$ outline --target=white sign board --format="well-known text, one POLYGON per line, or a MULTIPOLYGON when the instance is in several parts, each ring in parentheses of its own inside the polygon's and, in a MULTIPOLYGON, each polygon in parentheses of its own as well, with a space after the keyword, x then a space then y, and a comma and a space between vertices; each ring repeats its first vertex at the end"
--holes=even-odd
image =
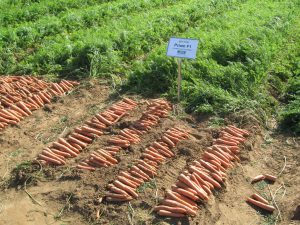
POLYGON ((196 59, 196 55, 198 44, 199 41, 195 39, 181 38, 179 38, 171 37, 169 41, 168 47, 167 50, 167 56, 175 57, 180 58, 196 59))

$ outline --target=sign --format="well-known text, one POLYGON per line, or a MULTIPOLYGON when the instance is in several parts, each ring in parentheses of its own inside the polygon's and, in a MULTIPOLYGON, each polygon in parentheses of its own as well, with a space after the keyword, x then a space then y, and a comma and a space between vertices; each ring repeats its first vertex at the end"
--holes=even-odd
POLYGON ((196 55, 198 44, 199 41, 195 39, 181 38, 179 38, 171 37, 169 41, 168 47, 167 50, 167 56, 175 57, 180 58, 196 59, 196 55))

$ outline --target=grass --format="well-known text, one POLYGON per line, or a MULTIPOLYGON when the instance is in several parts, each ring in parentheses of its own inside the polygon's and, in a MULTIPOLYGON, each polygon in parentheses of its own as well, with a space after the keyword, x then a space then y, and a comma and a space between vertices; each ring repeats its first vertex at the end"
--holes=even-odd
POLYGON ((8 0, 0 2, 0 9, 4 9, 0 16, 0 74, 41 74, 53 78, 66 78, 105 77, 111 80, 113 89, 140 93, 145 96, 165 96, 176 102, 176 88, 177 64, 175 59, 166 57, 166 46, 170 36, 187 37, 199 39, 199 47, 196 60, 184 60, 183 64, 182 99, 181 103, 188 113, 192 112, 201 115, 206 114, 215 116, 211 123, 212 127, 223 124, 220 119, 226 114, 247 110, 263 121, 272 115, 278 119, 283 129, 289 129, 296 134, 300 132, 300 95, 299 90, 300 28, 300 5, 298 0, 267 1, 249 0, 199 0, 162 0, 144 1, 116 0, 112 1, 102 0, 49 0, 37 1, 31 0, 23 1, 8 0))

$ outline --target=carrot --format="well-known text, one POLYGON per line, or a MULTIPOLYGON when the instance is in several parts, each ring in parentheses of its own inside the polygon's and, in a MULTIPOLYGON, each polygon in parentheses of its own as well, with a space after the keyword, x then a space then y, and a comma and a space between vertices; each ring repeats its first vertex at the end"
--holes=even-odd
POLYGON ((163 205, 159 205, 159 206, 154 207, 154 211, 165 210, 166 210, 173 213, 181 213, 186 214, 187 212, 187 210, 183 208, 177 207, 172 207, 163 205))
POLYGON ((195 202, 189 198, 186 198, 186 197, 182 195, 177 192, 175 192, 171 190, 167 190, 166 194, 166 198, 170 198, 169 199, 177 201, 185 205, 190 208, 195 210, 196 208, 197 210, 197 206, 195 202))
POLYGON ((274 182, 276 181, 277 177, 272 175, 266 174, 264 174, 265 178, 266 179, 271 181, 274 182))
POLYGON ((72 136, 77 139, 81 141, 89 144, 93 142, 93 139, 90 138, 78 133, 74 132, 70 134, 72 135, 72 136))
POLYGON ((148 181, 149 180, 148 177, 143 176, 139 171, 135 170, 130 170, 129 172, 133 175, 144 180, 144 181, 148 181))
POLYGON ((10 108, 16 111, 22 115, 23 116, 28 116, 31 115, 27 113, 17 106, 12 104, 10 104, 10 108))
POLYGON ((144 153, 148 154, 156 158, 164 160, 165 159, 167 159, 159 153, 154 152, 156 151, 150 150, 149 148, 145 150, 144 149, 144 153))
POLYGON ((8 124, 12 124, 16 125, 17 123, 17 122, 13 120, 9 120, 2 117, 0 117, 0 122, 3 122, 8 124))
POLYGON ((96 153, 91 153, 91 155, 90 156, 95 158, 95 160, 99 161, 99 162, 104 164, 113 165, 113 163, 109 162, 106 158, 101 155, 100 155, 95 152, 96 153))
POLYGON ((136 189, 138 185, 137 184, 132 182, 126 178, 121 176, 117 176, 117 180, 126 185, 132 188, 136 189))
POLYGON ((80 164, 76 166, 78 169, 83 169, 93 171, 95 171, 95 168, 90 166, 84 165, 80 165, 80 164))
POLYGON ((122 170, 119 174, 124 177, 139 185, 143 183, 144 181, 144 180, 134 177, 130 174, 127 172, 123 171, 122 170))
POLYGON ((137 104, 137 103, 130 99, 125 97, 123 97, 123 101, 131 105, 136 106, 137 104))
POLYGON ((128 197, 128 194, 117 194, 108 192, 108 193, 105 194, 106 197, 110 197, 114 198, 125 199, 128 197))
POLYGON ((16 102, 17 106, 18 106, 28 114, 30 115, 33 113, 27 108, 29 107, 25 107, 27 106, 21 101, 17 103, 16 102))
POLYGON ((153 178, 156 174, 157 175, 158 174, 154 171, 150 169, 149 169, 141 164, 137 164, 136 166, 142 171, 149 176, 153 178))
MULTIPOLYGON (((182 188, 176 187, 172 187, 172 191, 179 194, 183 196, 185 196, 194 201, 200 200, 199 199, 199 197, 192 193, 187 190, 186 190, 182 188)), ((177 198, 176 200, 178 201, 177 198)))
POLYGON ((234 136, 239 138, 243 138, 243 135, 239 132, 236 131, 229 127, 225 127, 224 130, 230 134, 234 136))
POLYGON ((143 176, 139 173, 133 170, 132 171, 131 169, 130 174, 138 178, 144 180, 142 181, 147 181, 148 179, 147 178, 143 176))
POLYGON ((100 136, 104 133, 103 132, 87 126, 83 126, 80 128, 84 131, 88 131, 86 132, 92 133, 98 136, 100 136))
POLYGON ((214 187, 221 188, 221 185, 216 181, 212 178, 204 173, 205 172, 200 171, 198 172, 197 172, 200 177, 205 180, 212 184, 214 187))
POLYGON ((83 130, 79 127, 77 127, 73 130, 77 133, 83 135, 92 139, 95 138, 96 135, 83 130))
POLYGON ((92 119, 91 121, 87 121, 84 123, 88 125, 88 126, 96 128, 100 130, 103 129, 107 128, 106 127, 105 125, 99 122, 94 122, 96 121, 92 119))
POLYGON ((255 193, 251 196, 254 198, 254 199, 266 204, 270 203, 266 200, 266 199, 255 193))
POLYGON ((201 159, 199 160, 201 165, 210 171, 218 173, 218 170, 217 169, 213 167, 213 165, 208 162, 201 159))
POLYGON ((149 154, 145 153, 143 153, 142 156, 143 158, 147 158, 148 159, 156 162, 160 162, 165 161, 163 159, 155 157, 149 154))
POLYGON ((39 153, 38 158, 39 158, 51 163, 58 165, 62 165, 62 162, 54 158, 50 157, 40 154, 39 153))
POLYGON ((154 172, 156 172, 156 168, 153 166, 149 164, 143 160, 138 160, 138 163, 142 165, 150 170, 154 172))
POLYGON ((79 153, 79 150, 75 147, 74 147, 63 138, 59 138, 58 141, 60 143, 64 145, 76 153, 79 153))
POLYGON ((119 181, 115 180, 113 183, 115 186, 125 191, 133 197, 137 198, 138 196, 138 195, 133 189, 128 186, 124 184, 119 181))
POLYGON ((276 209, 271 205, 270 205, 263 203, 259 201, 257 201, 251 198, 247 198, 247 200, 246 201, 262 209, 266 210, 270 212, 272 212, 276 209))
POLYGON ((108 187, 111 191, 119 194, 124 194, 129 196, 126 191, 122 190, 121 189, 116 187, 115 185, 111 184, 109 184, 108 187))
POLYGON ((106 119, 102 116, 100 114, 96 114, 98 115, 95 115, 98 120, 106 125, 110 126, 110 125, 114 124, 112 122, 106 119))
POLYGON ((73 142, 74 142, 83 148, 84 148, 88 145, 87 144, 79 140, 71 135, 68 136, 68 141, 73 142))
POLYGON ((174 200, 166 199, 165 199, 160 203, 163 205, 169 206, 172 207, 177 207, 182 208, 186 210, 188 214, 192 215, 196 215, 196 211, 179 202, 174 200))
POLYGON ((253 178, 251 182, 252 183, 254 183, 265 179, 266 178, 265 175, 261 175, 263 174, 259 175, 253 178))
POLYGON ((150 180, 150 176, 148 175, 139 168, 137 166, 133 166, 132 165, 131 170, 133 170, 137 172, 146 178, 148 179, 146 180, 150 180))
POLYGON ((198 196, 205 200, 208 200, 208 197, 206 193, 201 187, 199 187, 192 181, 187 177, 185 175, 181 174, 182 175, 179 175, 178 179, 196 191, 198 196))
POLYGON ((246 136, 250 135, 249 134, 249 132, 243 129, 238 128, 232 125, 227 126, 241 133, 246 136))
POLYGON ((166 143, 171 147, 173 147, 171 148, 175 147, 175 145, 168 137, 164 136, 163 135, 162 140, 166 143))
POLYGON ((58 150, 54 148, 51 148, 49 149, 57 155, 64 156, 62 157, 68 158, 66 157, 71 157, 71 155, 69 153, 58 150))
POLYGON ((223 144, 227 146, 236 146, 238 145, 234 142, 228 141, 221 138, 219 138, 214 142, 217 144, 223 144))
POLYGON ((108 153, 100 149, 95 151, 99 153, 102 155, 110 162, 114 164, 116 164, 119 162, 108 153))
POLYGON ((130 145, 130 142, 126 140, 116 139, 117 138, 112 138, 107 141, 110 143, 115 144, 120 145, 118 144, 125 145, 123 144, 127 145, 130 145))
MULTIPOLYGON (((166 159, 166 157, 171 158, 172 156, 171 152, 170 154, 169 151, 166 151, 159 148, 155 148, 151 146, 149 146, 148 149, 152 151, 153 152, 154 152, 160 155, 160 158, 166 159)), ((147 153, 146 151, 143 152, 147 153)))
POLYGON ((53 142, 52 144, 53 146, 58 148, 68 153, 74 157, 75 157, 79 154, 73 151, 69 148, 64 145, 61 144, 57 142, 53 142))

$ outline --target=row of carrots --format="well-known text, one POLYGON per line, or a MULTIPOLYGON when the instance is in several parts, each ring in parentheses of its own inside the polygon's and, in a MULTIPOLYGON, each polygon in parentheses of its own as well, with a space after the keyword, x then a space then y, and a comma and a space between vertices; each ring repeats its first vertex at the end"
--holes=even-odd
POLYGON ((0 132, 10 124, 15 125, 19 122, 26 117, 31 115, 33 111, 38 109, 42 107, 46 104, 51 102, 51 100, 54 96, 58 96, 62 95, 71 90, 74 86, 79 84, 78 82, 72 81, 63 80, 58 83, 48 83, 35 77, 25 76, 8 76, 0 78, 0 132))
POLYGON ((154 99, 147 102, 147 109, 143 114, 140 119, 133 123, 133 125, 128 128, 125 128, 120 131, 118 135, 116 135, 108 140, 108 146, 103 149, 92 152, 84 161, 80 162, 77 168, 89 170, 94 171, 98 167, 107 167, 118 163, 114 156, 122 149, 127 149, 130 145, 138 143, 141 141, 140 137, 150 129, 159 123, 160 119, 167 116, 169 111, 172 109, 171 105, 167 101, 160 99, 154 99))
POLYGON ((175 147, 180 141, 189 138, 189 134, 182 129, 176 127, 167 130, 160 139, 156 141, 150 146, 145 149, 141 157, 135 165, 131 167, 128 171, 122 171, 118 174, 117 179, 107 186, 109 190, 105 195, 106 197, 106 201, 118 202, 129 201, 133 199, 138 197, 136 190, 140 185, 157 175, 157 171, 162 163, 168 158, 174 157, 174 153, 171 149, 175 147))
MULTIPOLYGON (((39 162, 43 164, 62 165, 66 164, 66 159, 75 157, 85 148, 92 143, 94 139, 102 135, 104 130, 109 126, 113 125, 123 117, 123 116, 128 115, 128 111, 130 111, 137 106, 136 102, 128 98, 123 98, 122 100, 114 104, 107 109, 103 112, 97 114, 89 120, 85 121, 83 125, 75 128, 71 134, 64 138, 60 138, 56 141, 52 143, 50 147, 46 147, 42 152, 37 158, 39 162)), ((83 164, 78 168, 83 168, 88 165, 83 164)))
POLYGON ((219 138, 214 141, 213 145, 206 150, 200 159, 192 162, 185 171, 178 176, 178 179, 175 184, 171 186, 171 189, 167 190, 165 198, 161 203, 153 209, 161 216, 176 217, 195 216, 198 208, 197 203, 199 201, 207 201, 212 193, 212 190, 221 188, 227 176, 225 172, 228 169, 233 167, 233 162, 240 159, 237 155, 239 152, 239 145, 246 141, 244 137, 249 135, 248 131, 229 125, 222 130, 219 138))

